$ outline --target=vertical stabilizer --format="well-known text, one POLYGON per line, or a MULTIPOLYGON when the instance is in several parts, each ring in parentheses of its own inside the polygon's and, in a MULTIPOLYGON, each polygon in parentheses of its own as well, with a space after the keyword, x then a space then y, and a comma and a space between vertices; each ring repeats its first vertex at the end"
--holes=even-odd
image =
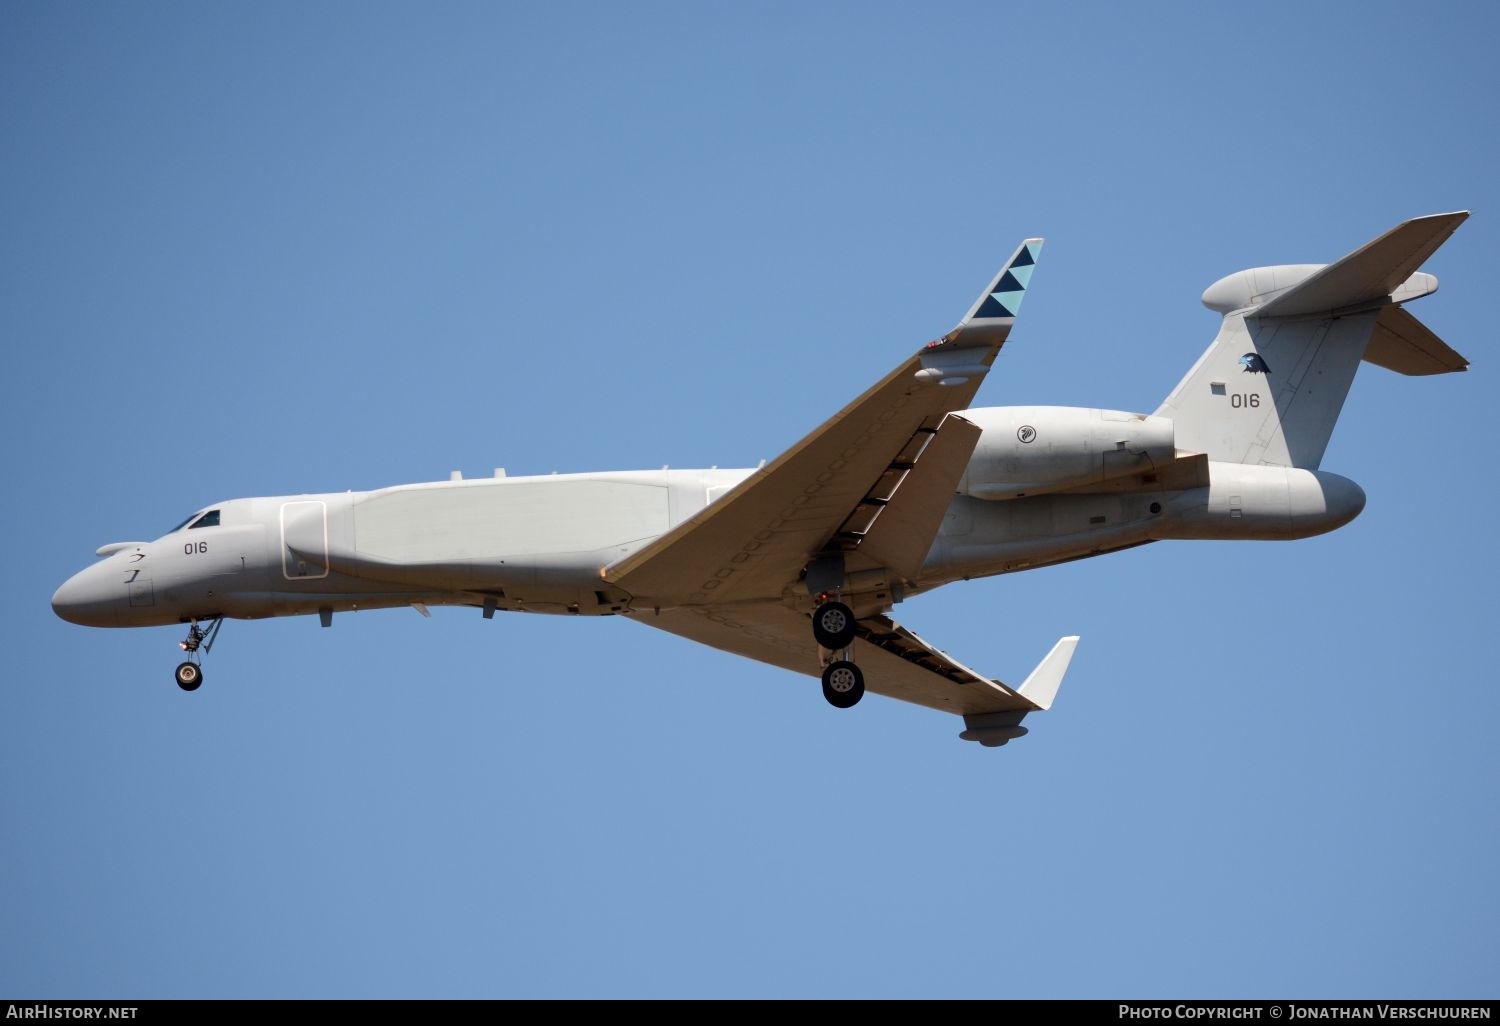
POLYGON ((1214 461, 1317 469, 1361 360, 1369 359, 1405 373, 1430 373, 1462 369, 1467 363, 1400 308, 1400 304, 1436 291, 1436 278, 1414 271, 1467 217, 1466 211, 1414 219, 1400 225, 1331 265, 1284 265, 1237 272, 1213 284, 1203 295, 1204 304, 1224 315, 1214 342, 1155 413, 1173 420, 1177 449, 1206 455, 1214 461))

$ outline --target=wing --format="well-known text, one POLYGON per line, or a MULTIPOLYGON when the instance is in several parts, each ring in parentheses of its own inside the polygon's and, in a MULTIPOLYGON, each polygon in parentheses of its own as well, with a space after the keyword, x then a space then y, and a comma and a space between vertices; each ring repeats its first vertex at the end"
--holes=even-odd
MULTIPOLYGON (((967 729, 959 736, 993 747, 1025 733, 1019 722, 1027 713, 1050 708, 1079 638, 1063 637, 1021 687, 1015 688, 982 676, 883 615, 860 622, 856 652, 870 692, 963 716, 967 729)), ((809 638, 808 616, 777 603, 761 602, 719 607, 704 606, 663 610, 659 613, 637 610, 626 615, 635 621, 723 650, 811 676, 820 674, 820 660, 809 638)))
MULTIPOLYGON (((930 473, 935 463, 951 464, 961 444, 932 445, 948 413, 967 407, 1010 332, 1043 240, 1026 239, 954 330, 934 340, 764 468, 758 470, 716 502, 625 559, 602 570, 602 578, 630 595, 635 608, 658 608, 778 599, 788 586, 796 584, 809 562, 831 546, 852 549, 879 519, 909 474, 926 460, 929 476, 940 486, 942 475, 930 473)), ((918 511, 913 514, 936 530, 937 520, 918 511)), ((914 497, 901 504, 910 513, 916 505, 914 497)), ((951 497, 958 476, 954 476, 945 493, 951 497)), ((969 456, 957 460, 958 474, 969 456)))
MULTIPOLYGON (((868 567, 894 583, 916 577, 981 432, 955 412, 967 408, 1011 331, 1043 240, 1028 238, 1002 268, 955 329, 924 347, 770 464, 757 471, 716 502, 641 550, 602 571, 603 580, 630 594, 630 618, 704 644, 812 676, 820 675, 827 655, 814 642, 807 608, 813 564, 837 553, 840 576, 868 567)), ((881 614, 868 611, 858 622, 854 650, 869 691, 965 717, 963 738, 994 747, 1026 732, 1019 722, 1027 713, 1049 707, 1078 638, 1063 638, 1020 689, 984 677, 881 614)))

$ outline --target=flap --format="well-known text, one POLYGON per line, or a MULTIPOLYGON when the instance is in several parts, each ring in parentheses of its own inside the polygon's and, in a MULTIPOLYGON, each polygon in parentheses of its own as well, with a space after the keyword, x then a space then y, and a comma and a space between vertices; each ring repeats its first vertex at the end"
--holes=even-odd
POLYGON ((982 432, 981 428, 955 414, 949 414, 883 505, 858 543, 859 553, 909 581, 917 578, 982 432))
MULTIPOLYGON (((1067 660, 1049 659, 1038 702, 998 681, 985 677, 884 616, 860 621, 854 652, 869 692, 959 715, 1036 711, 1049 705, 1067 660)), ((822 667, 808 616, 780 604, 767 602, 733 606, 633 612, 627 614, 631 620, 710 646, 813 677, 820 675, 822 667)))

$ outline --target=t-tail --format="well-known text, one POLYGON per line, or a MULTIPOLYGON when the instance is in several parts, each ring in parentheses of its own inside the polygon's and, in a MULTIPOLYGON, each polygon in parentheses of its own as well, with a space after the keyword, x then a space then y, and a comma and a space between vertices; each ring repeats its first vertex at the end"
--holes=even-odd
POLYGON ((1469 362, 1438 338, 1402 306, 1437 290, 1437 278, 1417 270, 1469 215, 1462 210, 1408 220, 1334 263, 1267 266, 1241 271, 1217 281, 1204 292, 1202 302, 1224 316, 1217 338, 1155 413, 1173 420, 1178 452, 1204 454, 1215 462, 1317 469, 1361 359, 1409 376, 1464 371, 1469 362))

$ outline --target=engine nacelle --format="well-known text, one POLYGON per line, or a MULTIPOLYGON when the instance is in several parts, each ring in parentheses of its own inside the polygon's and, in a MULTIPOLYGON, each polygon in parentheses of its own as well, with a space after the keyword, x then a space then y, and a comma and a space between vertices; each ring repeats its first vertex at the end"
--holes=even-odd
POLYGON ((1173 425, 1169 418, 1107 410, 1061 407, 1005 407, 967 410, 960 415, 981 427, 983 432, 958 487, 959 493, 982 499, 1002 500, 1096 484, 1132 474, 1147 473, 1171 463, 1176 456, 1173 425))

